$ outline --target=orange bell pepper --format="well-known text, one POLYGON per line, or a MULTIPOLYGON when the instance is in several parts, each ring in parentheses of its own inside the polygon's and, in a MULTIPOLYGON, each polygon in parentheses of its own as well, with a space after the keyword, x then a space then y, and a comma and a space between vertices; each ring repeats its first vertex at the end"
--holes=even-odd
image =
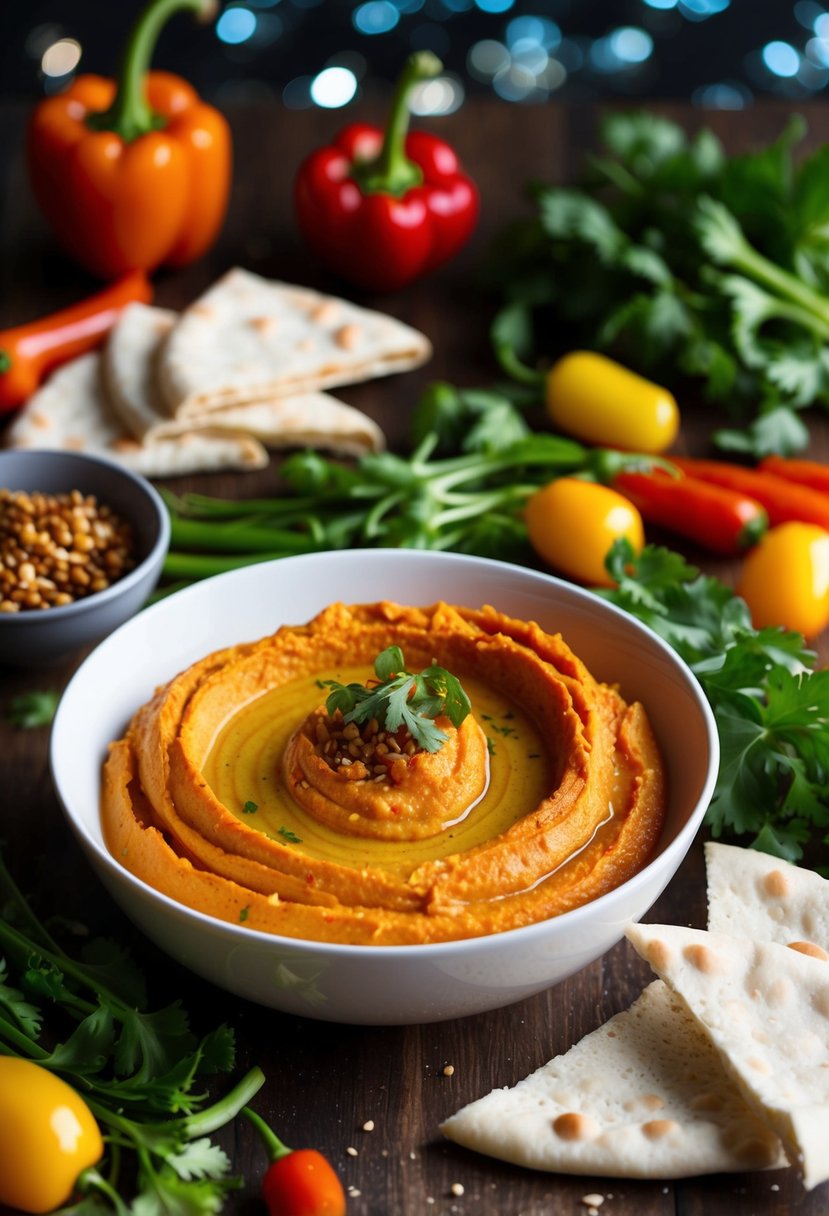
POLYGON ((229 196, 232 156, 230 128, 219 111, 203 102, 188 82, 170 73, 148 69, 160 30, 177 10, 190 9, 203 19, 212 18, 216 0, 154 0, 143 11, 129 38, 118 82, 90 74, 78 76, 63 93, 45 99, 35 107, 28 127, 27 152, 29 175, 35 196, 58 240, 72 258, 94 275, 109 279, 134 269, 150 271, 162 264, 179 267, 196 259, 212 247, 224 219, 229 196))

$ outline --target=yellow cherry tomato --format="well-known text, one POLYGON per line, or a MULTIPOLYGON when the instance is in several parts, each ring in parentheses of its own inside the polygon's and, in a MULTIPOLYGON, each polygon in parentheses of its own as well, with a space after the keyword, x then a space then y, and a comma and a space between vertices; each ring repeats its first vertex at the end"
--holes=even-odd
POLYGON ((799 522, 787 522, 771 528, 744 560, 736 590, 747 602, 755 628, 781 626, 812 639, 829 625, 829 532, 816 525, 799 522))
POLYGON ((574 351, 560 358, 549 371, 546 381, 546 412, 555 427, 589 444, 652 454, 666 450, 677 436, 680 419, 676 400, 669 391, 603 355, 588 351, 574 351))
POLYGON ((644 530, 641 516, 635 506, 618 492, 602 484, 575 478, 564 477, 551 482, 531 496, 526 505, 525 516, 529 539, 537 554, 555 570, 583 584, 608 587, 614 585, 604 565, 609 550, 617 539, 627 539, 636 554, 644 547, 644 530))
POLYGON ((96 1121, 80 1095, 59 1077, 31 1061, 0 1055, 0 1203, 27 1213, 46 1213, 64 1204, 72 1195, 77 1178, 83 1170, 99 1161, 103 1153, 103 1141, 96 1121))

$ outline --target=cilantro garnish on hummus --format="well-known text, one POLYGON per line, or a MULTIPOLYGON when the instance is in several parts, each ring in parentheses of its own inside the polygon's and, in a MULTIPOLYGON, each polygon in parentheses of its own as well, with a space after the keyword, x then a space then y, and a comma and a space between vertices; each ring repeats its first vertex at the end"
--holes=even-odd
POLYGON ((429 752, 437 752, 447 740, 447 734, 437 726, 434 719, 444 714, 455 727, 459 727, 471 710, 470 701, 459 680, 443 667, 433 664, 416 674, 406 670, 404 656, 400 647, 393 645, 384 650, 375 658, 374 669, 378 682, 367 685, 352 683, 346 685, 333 680, 324 681, 332 690, 326 701, 326 708, 331 716, 339 710, 345 723, 354 722, 358 725, 376 719, 380 727, 392 732, 404 727, 418 746, 429 752))

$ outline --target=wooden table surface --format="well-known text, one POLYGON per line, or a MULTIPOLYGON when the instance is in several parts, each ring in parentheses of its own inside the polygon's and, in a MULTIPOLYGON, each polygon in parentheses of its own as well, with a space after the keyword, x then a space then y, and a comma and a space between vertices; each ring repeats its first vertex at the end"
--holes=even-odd
MULTIPOLYGON (((441 1138, 438 1123, 462 1105, 496 1087, 512 1085, 630 1003, 651 976, 625 942, 568 982, 520 1004, 480 1016, 440 1024, 395 1028, 352 1027, 286 1016, 241 1001, 173 966, 129 925, 94 878, 62 819, 47 767, 48 729, 15 729, 4 719, 12 696, 31 689, 62 688, 83 656, 60 667, 34 673, 0 669, 0 832, 8 866, 41 911, 66 914, 128 942, 150 978, 154 1006, 180 996, 199 1030, 226 1021, 238 1034, 238 1075, 257 1062, 268 1076, 255 1105, 291 1145, 313 1144, 330 1156, 350 1192, 349 1212, 361 1216, 467 1213, 527 1216, 586 1212, 580 1199, 592 1191, 606 1196, 601 1216, 767 1216, 818 1216, 829 1204, 825 1186, 807 1196, 793 1171, 713 1177, 661 1183, 560 1176, 524 1171, 463 1150, 441 1138)), ((415 373, 342 390, 341 397, 378 419, 394 449, 405 450, 412 407, 425 383, 441 377, 461 385, 488 385, 496 374, 486 337, 490 303, 476 290, 473 274, 492 234, 524 209, 521 186, 531 178, 571 181, 595 132, 597 112, 589 107, 550 106, 531 108, 478 99, 432 127, 453 141, 482 189, 483 215, 473 243, 455 263, 431 279, 385 299, 354 297, 392 313, 432 336, 436 351, 430 366, 415 373)), ((274 103, 231 109, 236 151, 235 182, 228 221, 218 247, 196 267, 157 276, 157 303, 181 308, 227 268, 237 264, 275 278, 342 291, 304 255, 290 217, 290 183, 301 156, 335 130, 343 116, 324 111, 286 112, 274 103)), ((57 253, 26 187, 21 147, 26 108, 7 102, 0 111, 0 326, 16 324, 81 297, 95 285, 57 253)), ((784 105, 765 103, 745 112, 704 114, 674 104, 661 111, 693 126, 706 122, 718 131, 731 152, 767 143, 782 130, 788 111, 784 105)), ((705 901, 701 845, 699 841, 648 919, 705 925, 705 901)), ((251 1127, 239 1121, 216 1135, 247 1182, 226 1204, 229 1213, 256 1212, 263 1157, 251 1127)), ((179 479, 175 487, 241 497, 275 492, 278 461, 262 472, 179 479)), ((682 443, 694 451, 712 420, 685 402, 682 443)), ((829 108, 817 103, 801 108, 809 122, 811 148, 829 137, 829 108)), ((825 454, 829 443, 820 419, 814 421, 815 450, 825 454)), ((380 116, 372 100, 360 114, 380 116)), ((707 565, 728 580, 728 566, 707 565)))

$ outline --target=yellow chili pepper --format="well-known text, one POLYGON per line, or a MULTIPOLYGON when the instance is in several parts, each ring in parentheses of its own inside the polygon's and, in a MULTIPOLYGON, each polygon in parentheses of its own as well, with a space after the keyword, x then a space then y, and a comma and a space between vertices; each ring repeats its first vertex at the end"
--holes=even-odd
POLYGON ((72 1196, 77 1179, 83 1170, 99 1161, 103 1153, 103 1140, 96 1121, 80 1095, 60 1078, 30 1060, 0 1055, 0 1203, 27 1213, 46 1213, 62 1205, 72 1196))
POLYGON ((557 429, 591 444, 653 454, 665 451, 677 436, 680 418, 676 400, 668 390, 633 372, 606 356, 590 351, 574 351, 560 358, 547 373, 545 393, 547 414, 557 429))
POLYGON ((627 539, 636 554, 644 547, 644 528, 640 512, 627 498, 605 485, 573 477, 563 477, 549 483, 530 497, 526 505, 525 516, 529 539, 537 554, 556 571, 583 584, 608 587, 614 585, 605 567, 605 560, 616 539, 627 539))

